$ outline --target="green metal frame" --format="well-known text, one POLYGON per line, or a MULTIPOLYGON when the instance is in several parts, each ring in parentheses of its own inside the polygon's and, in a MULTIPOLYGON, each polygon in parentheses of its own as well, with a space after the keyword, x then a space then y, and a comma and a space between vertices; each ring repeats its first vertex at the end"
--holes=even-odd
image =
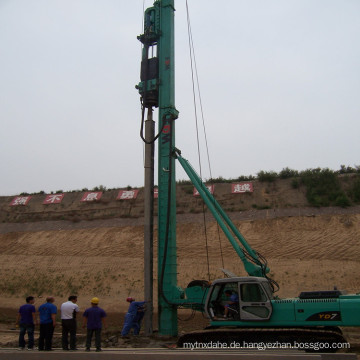
POLYGON ((171 304, 172 300, 179 293, 176 287, 177 281, 176 234, 176 201, 175 160, 171 155, 172 148, 175 141, 175 119, 179 116, 175 106, 174 25, 174 0, 164 0, 153 3, 159 17, 160 35, 158 40, 159 80, 159 132, 161 132, 158 143, 158 267, 158 312, 159 334, 176 336, 178 332, 177 323, 177 307, 171 304))
MULTIPOLYGON (((245 239, 219 204, 202 181, 200 177, 193 168, 188 161, 181 156, 180 151, 176 149, 175 153, 178 160, 194 185, 197 190, 216 220, 238 255, 242 261, 247 272, 251 276, 255 276, 264 277, 264 273, 262 269, 261 262, 256 252, 248 245, 245 239), (239 243, 240 242, 251 258, 252 262, 249 261, 239 243)), ((268 268, 266 268, 266 273, 270 272, 268 268)))
POLYGON ((181 296, 182 291, 177 288, 176 229, 176 198, 175 175, 175 160, 171 154, 175 138, 175 120, 178 116, 178 112, 175 107, 175 81, 174 48, 174 0, 159 0, 154 2, 153 7, 146 9, 144 16, 144 34, 137 37, 143 43, 142 62, 142 80, 136 87, 141 95, 143 102, 143 108, 155 106, 159 108, 158 130, 159 134, 158 145, 158 269, 158 312, 159 334, 177 336, 177 308, 174 304, 181 296), (152 72, 149 79, 149 66, 152 59, 148 59, 149 53, 149 47, 156 47, 156 62, 152 62, 152 66, 158 65, 157 76, 152 72))

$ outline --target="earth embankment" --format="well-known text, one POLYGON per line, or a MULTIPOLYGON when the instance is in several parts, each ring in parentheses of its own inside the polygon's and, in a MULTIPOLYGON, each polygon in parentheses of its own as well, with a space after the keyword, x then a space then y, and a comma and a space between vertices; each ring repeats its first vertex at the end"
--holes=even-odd
MULTIPOLYGON (((77 293, 84 307, 92 296, 99 296, 110 311, 125 310, 124 300, 128 295, 143 298, 143 225, 140 218, 72 222, 68 221, 58 221, 17 224, 0 224, 1 251, 0 256, 0 273, 1 307, 16 307, 23 302, 23 298, 27 293, 39 297, 53 294, 62 302, 71 293, 77 293)), ((279 296, 297 296, 301 290, 331 289, 335 286, 355 293, 360 290, 360 279, 357 275, 360 261, 360 215, 356 206, 349 209, 297 209, 252 211, 231 213, 234 222, 251 246, 266 257, 271 270, 270 274, 280 285, 279 296)), ((186 287, 191 280, 209 278, 208 267, 209 262, 210 280, 224 276, 219 268, 225 268, 239 275, 246 275, 239 259, 224 235, 219 234, 216 223, 208 216, 205 229, 202 214, 178 215, 177 233, 179 286, 186 287)), ((155 253, 154 279, 156 279, 156 257, 155 253)))

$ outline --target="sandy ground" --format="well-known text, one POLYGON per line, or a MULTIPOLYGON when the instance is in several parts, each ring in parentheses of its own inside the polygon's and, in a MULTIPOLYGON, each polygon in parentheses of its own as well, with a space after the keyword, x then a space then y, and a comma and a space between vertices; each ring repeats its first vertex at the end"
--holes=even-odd
MULTIPOLYGON (((121 329, 123 315, 127 308, 126 297, 133 296, 138 299, 143 299, 143 225, 112 226, 107 222, 105 227, 61 227, 57 221, 55 226, 51 228, 22 231, 22 225, 0 234, 1 249, 0 254, 0 320, 3 329, 11 332, 0 332, 0 345, 7 344, 9 335, 13 336, 13 320, 19 306, 24 303, 24 297, 30 294, 36 296, 36 306, 40 305, 48 294, 55 295, 58 307, 72 293, 78 294, 80 309, 86 309, 92 296, 98 296, 104 309, 113 314, 114 321, 112 327, 114 331, 121 329)), ((253 248, 267 257, 272 276, 280 285, 279 297, 293 297, 306 290, 331 289, 335 286, 353 292, 360 292, 359 268, 360 258, 360 213, 267 217, 234 221, 253 248)), ((177 230, 178 250, 178 284, 184 288, 193 279, 215 279, 224 276, 219 269, 223 267, 239 275, 246 275, 236 254, 224 236, 219 236, 216 224, 212 221, 206 224, 210 274, 208 274, 207 256, 204 225, 199 222, 180 222, 177 230)), ((205 326, 205 320, 189 322, 180 329, 193 329, 205 326)), ((154 284, 158 276, 154 270, 154 284)))

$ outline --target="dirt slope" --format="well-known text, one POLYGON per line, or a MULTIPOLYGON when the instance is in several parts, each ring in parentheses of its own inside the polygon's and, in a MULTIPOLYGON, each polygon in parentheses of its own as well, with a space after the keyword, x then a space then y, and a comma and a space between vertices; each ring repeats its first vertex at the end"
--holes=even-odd
MULTIPOLYGON (((72 224, 68 222, 54 222, 41 230, 41 226, 31 231, 20 231, 26 228, 26 224, 17 224, 18 228, 11 231, 6 226, 0 227, 0 240, 1 244, 0 259, 0 308, 8 307, 15 308, 22 303, 25 293, 41 297, 51 294, 55 295, 59 304, 71 293, 78 293, 81 307, 87 306, 89 298, 96 295, 101 298, 103 305, 110 311, 125 311, 124 299, 129 295, 139 298, 143 298, 143 227, 137 218, 132 226, 125 220, 124 224, 103 221, 103 226, 92 227, 86 222, 72 224)), ((297 296, 301 290, 332 289, 334 285, 356 293, 360 290, 360 280, 358 273, 360 258, 360 213, 315 215, 311 216, 285 216, 269 218, 269 213, 263 212, 262 218, 252 213, 240 214, 248 220, 234 220, 244 236, 255 249, 267 257, 272 277, 281 285, 280 296, 297 296)), ((204 230, 200 215, 191 215, 191 219, 180 215, 177 229, 179 285, 185 287, 190 280, 208 278, 204 230)), ((223 267, 239 275, 245 275, 238 257, 224 236, 218 237, 217 224, 208 220, 207 225, 208 248, 211 279, 224 276, 219 269, 223 267)))

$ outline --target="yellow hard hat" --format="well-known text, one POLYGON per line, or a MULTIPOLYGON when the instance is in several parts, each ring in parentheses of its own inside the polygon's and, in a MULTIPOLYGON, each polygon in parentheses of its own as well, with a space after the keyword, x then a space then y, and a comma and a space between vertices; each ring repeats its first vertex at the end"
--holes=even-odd
POLYGON ((94 304, 99 304, 99 299, 97 297, 93 297, 91 300, 91 303, 94 304))

